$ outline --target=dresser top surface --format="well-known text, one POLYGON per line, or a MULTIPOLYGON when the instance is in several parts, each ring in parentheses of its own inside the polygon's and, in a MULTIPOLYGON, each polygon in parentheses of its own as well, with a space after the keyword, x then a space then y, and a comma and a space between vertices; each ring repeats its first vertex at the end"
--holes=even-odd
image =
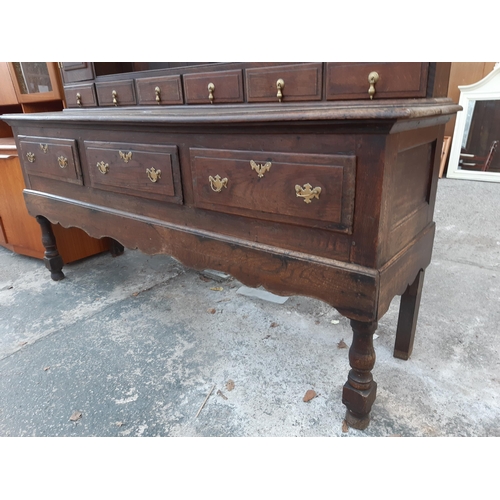
POLYGON ((236 105, 195 105, 191 106, 149 107, 74 109, 69 109, 59 112, 28 114, 2 114, 0 118, 10 124, 35 122, 40 123, 117 123, 184 124, 231 123, 288 122, 320 122, 358 120, 385 120, 392 121, 417 119, 449 115, 450 117, 462 109, 449 98, 424 98, 426 99, 390 100, 381 100, 374 102, 344 101, 332 103, 291 103, 250 105, 246 104, 236 105))

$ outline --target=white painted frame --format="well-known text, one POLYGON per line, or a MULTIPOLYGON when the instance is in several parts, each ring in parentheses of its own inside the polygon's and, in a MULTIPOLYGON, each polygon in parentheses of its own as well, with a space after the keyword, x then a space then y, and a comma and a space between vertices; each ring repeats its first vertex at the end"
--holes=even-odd
POLYGON ((493 71, 480 81, 471 85, 463 86, 458 87, 461 93, 459 103, 463 108, 463 111, 458 111, 456 120, 450 157, 448 165, 447 178, 451 178, 493 182, 500 182, 500 172, 478 171, 459 169, 459 162, 461 147, 468 119, 470 124, 471 113, 468 114, 475 102, 481 100, 500 100, 500 63, 497 63, 493 71))

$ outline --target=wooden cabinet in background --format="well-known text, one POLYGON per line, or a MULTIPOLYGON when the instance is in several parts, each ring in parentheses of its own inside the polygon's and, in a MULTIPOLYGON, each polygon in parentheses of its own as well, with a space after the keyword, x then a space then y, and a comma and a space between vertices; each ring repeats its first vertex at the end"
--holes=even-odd
MULTIPOLYGON (((60 73, 57 63, 51 62, 8 62, 3 64, 7 66, 10 77, 10 83, 6 84, 13 87, 16 99, 15 103, 21 107, 20 111, 25 113, 55 111, 60 111, 65 107, 64 102, 64 95, 60 73)), ((4 85, 7 80, 6 75, 1 74, 2 80, 0 85, 4 85)))

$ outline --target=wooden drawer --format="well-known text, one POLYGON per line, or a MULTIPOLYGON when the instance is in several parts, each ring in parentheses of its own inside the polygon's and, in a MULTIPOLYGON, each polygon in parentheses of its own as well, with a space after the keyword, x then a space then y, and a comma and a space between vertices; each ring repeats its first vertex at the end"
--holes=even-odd
POLYGON ((64 84, 83 81, 88 80, 92 80, 95 76, 93 65, 91 62, 60 62, 61 73, 64 84))
POLYGON ((329 155, 210 149, 190 148, 195 207, 242 215, 255 218, 287 222, 292 224, 307 225, 348 232, 351 228, 354 204, 355 172, 355 156, 347 155, 329 155))
POLYGON ((84 145, 91 187, 104 190, 163 201, 182 204, 182 192, 180 184, 180 174, 177 147, 173 145, 165 146, 131 143, 119 143, 95 141, 84 141, 84 145))
POLYGON ((243 102, 243 95, 242 74, 242 70, 228 70, 230 71, 211 72, 183 75, 185 99, 188 104, 233 103, 239 103, 243 102), (208 87, 211 83, 213 86, 212 95, 214 99, 210 100, 210 92, 208 87))
POLYGON ((373 63, 326 63, 326 85, 325 94, 327 100, 346 99, 370 99, 369 91, 370 85, 368 78, 371 72, 378 73, 378 80, 374 85, 375 93, 372 99, 387 98, 412 98, 425 97, 428 71, 428 63, 413 62, 407 63, 373 63))
POLYGON ((183 99, 181 79, 180 75, 174 76, 159 77, 145 78, 136 79, 137 100, 139 105, 168 105, 183 104, 183 99))
POLYGON ((65 86, 64 89, 65 94, 66 104, 68 108, 83 107, 97 107, 97 99, 94 84, 92 83, 85 83, 87 84, 69 85, 65 86))
POLYGON ((76 141, 72 139, 65 139, 47 138, 24 136, 19 136, 20 156, 26 172, 30 175, 60 180, 81 185, 83 184, 79 159, 77 148, 76 141))
POLYGON ((134 82, 133 80, 119 80, 121 81, 105 82, 100 82, 95 84, 98 98, 99 106, 131 106, 136 104, 136 100, 134 82))
POLYGON ((322 94, 322 63, 308 63, 308 64, 276 66, 263 68, 254 68, 246 70, 246 89, 248 102, 279 102, 277 80, 282 80, 284 84, 281 91, 282 97, 282 102, 321 100, 322 94))

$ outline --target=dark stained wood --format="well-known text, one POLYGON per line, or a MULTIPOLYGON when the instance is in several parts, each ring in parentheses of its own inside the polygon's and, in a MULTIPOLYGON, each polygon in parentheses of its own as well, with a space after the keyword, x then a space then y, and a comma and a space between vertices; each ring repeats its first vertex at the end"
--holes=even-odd
POLYGON ((378 272, 358 266, 273 247, 188 227, 179 226, 102 207, 92 206, 50 195, 25 191, 25 198, 29 213, 44 212, 51 221, 69 227, 76 223, 94 238, 112 237, 127 248, 140 250, 149 254, 168 253, 190 268, 201 270, 208 268, 227 272, 248 286, 256 287, 262 285, 271 292, 282 295, 304 295, 317 298, 331 304, 347 317, 363 321, 372 320, 377 299, 378 272))
POLYGON ((97 98, 94 83, 86 83, 82 84, 65 85, 64 90, 66 101, 67 108, 89 107, 93 107, 97 106, 97 98), (80 97, 78 98, 77 93, 80 97))
MULTIPOLYGON (((451 63, 312 63, 247 62, 240 63, 63 63, 63 78, 66 83, 81 81, 86 81, 98 83, 134 79, 137 88, 141 80, 169 78, 185 79, 197 74, 219 74, 224 71, 231 72, 243 72, 245 94, 242 98, 248 102, 277 102, 277 92, 276 83, 279 78, 284 79, 286 89, 283 95, 282 102, 323 100, 352 98, 369 99, 367 79, 375 64, 382 75, 380 90, 378 97, 386 98, 425 97, 446 97, 447 82, 451 63), (69 78, 65 69, 67 64, 74 65, 90 64, 89 69, 95 68, 95 74, 91 77, 82 73, 81 79, 75 78, 78 70, 69 78), (341 92, 327 98, 329 82, 326 72, 333 75, 331 80, 332 88, 341 87, 341 92), (351 97, 354 87, 348 88, 349 83, 357 88, 357 97, 351 97), (420 83, 416 83, 420 74, 420 83), (360 73, 355 77, 356 70, 360 73), (147 69, 153 67, 157 69, 147 69)), ((200 83, 199 104, 207 104, 205 91, 209 81, 200 83)), ((148 99, 141 101, 137 100, 139 105, 156 105, 148 99)), ((193 104, 192 100, 186 104, 193 104)))
POLYGON ((110 253, 113 257, 117 257, 123 254, 124 252, 124 246, 122 245, 117 241, 111 238, 104 238, 108 241, 109 241, 110 249, 110 253))
POLYGON ((247 99, 248 102, 279 102, 277 95, 277 82, 280 78, 284 83, 281 102, 308 101, 322 100, 322 63, 311 63, 309 64, 276 66, 261 68, 250 68, 245 71, 245 76, 247 99))
POLYGON ((426 97, 448 97, 448 87, 451 71, 452 63, 429 63, 429 76, 427 84, 427 88, 426 97))
MULTIPOLYGON (((321 229, 311 231, 310 227, 293 225, 275 222, 271 224, 267 221, 206 210, 198 209, 184 205, 180 206, 172 203, 157 203, 145 198, 131 198, 120 194, 107 191, 96 190, 91 193, 66 186, 65 191, 67 197, 91 205, 96 205, 97 210, 105 205, 121 212, 132 213, 152 219, 167 221, 180 226, 185 225, 196 228, 201 228, 214 233, 220 233, 242 239, 280 248, 285 248, 302 253, 306 253, 349 263, 349 251, 351 247, 349 236, 321 229)), ((46 192, 58 192, 54 187, 54 182, 40 177, 33 177, 32 187, 35 191, 46 192)))
POLYGON ((133 80, 120 80, 122 81, 101 82, 95 83, 99 106, 130 106, 136 104, 135 86, 133 80))
POLYGON ((371 100, 368 91, 370 87, 368 77, 371 72, 377 72, 379 79, 375 85, 374 101, 383 98, 394 98, 425 97, 427 88, 428 63, 326 63, 326 100, 359 99, 371 100))
POLYGON ((207 104, 230 103, 241 103, 244 99, 243 93, 242 74, 241 70, 232 70, 234 71, 211 72, 186 75, 184 78, 184 90, 186 103, 191 104, 207 104), (213 103, 209 98, 209 94, 208 85, 213 83, 214 89, 212 93, 213 97, 213 103))
MULTIPOLYGON (((27 187, 24 193, 29 213, 68 228, 76 226, 95 238, 112 238, 111 251, 119 254, 123 246, 153 254, 169 254, 193 269, 216 269, 229 273, 248 286, 261 286, 280 295, 305 295, 324 301, 352 320, 353 338, 349 359, 352 368, 343 392, 349 426, 365 429, 377 390, 371 374, 375 359, 372 340, 378 322, 396 295, 403 295, 397 352, 411 352, 420 297, 418 276, 430 263, 434 234, 433 213, 443 132, 446 121, 460 109, 447 98, 430 96, 440 93, 447 70, 426 63, 369 63, 292 63, 225 63, 136 73, 118 77, 99 77, 94 84, 108 86, 106 92, 120 84, 140 86, 140 79, 173 77, 184 82, 185 105, 163 106, 152 103, 145 109, 132 108, 72 109, 30 117, 9 115, 5 120, 12 126, 19 145, 33 147, 41 138, 50 145, 70 145, 79 182, 53 170, 53 162, 38 169, 26 159, 22 159, 27 187), (260 94, 249 82, 267 81, 267 87, 284 68, 289 71, 283 94, 296 77, 297 100, 309 96, 307 102, 244 103, 245 80, 249 99, 260 94), (381 71, 374 101, 368 98, 368 69, 381 71), (309 184, 322 190, 309 204, 296 195, 309 184), (324 76, 324 99, 312 102, 320 94, 304 89, 319 79, 324 76), (162 173, 156 184, 147 178, 146 169, 162 173), (208 82, 215 85, 213 106, 208 99, 208 82), (103 174, 96 169, 100 162, 107 166, 103 174), (340 96, 351 101, 332 101, 340 96)), ((47 238, 52 271, 59 272, 54 243, 47 238)))
POLYGON ((268 219, 270 214, 285 216, 281 220, 294 224, 310 225, 311 220, 318 221, 316 225, 327 229, 350 230, 353 213, 355 174, 355 156, 297 154, 254 151, 240 151, 190 148, 194 194, 194 203, 197 207, 229 213, 239 213, 233 209, 244 209, 238 212, 250 217, 268 219), (302 188, 307 184, 321 190, 317 198, 302 198, 297 194, 296 185, 302 188), (222 179, 228 179, 220 191, 216 191, 209 180, 217 175, 222 179), (267 165, 267 169, 263 173, 258 169, 267 165))
POLYGON ((57 248, 55 239, 50 221, 45 217, 37 214, 36 219, 40 225, 42 233, 42 242, 45 248, 44 261, 47 268, 51 274, 51 278, 56 282, 65 278, 64 274, 62 270, 64 264, 62 258, 59 253, 57 248))
POLYGON ((378 303, 378 307, 377 318, 380 319, 388 309, 393 298, 397 295, 402 295, 415 278, 421 269, 425 269, 431 261, 432 249, 435 231, 435 223, 430 223, 426 229, 420 233, 400 252, 388 262, 379 270, 380 276, 380 293, 378 303))
POLYGON ((65 84, 93 79, 95 75, 93 65, 93 63, 89 62, 62 62, 61 65, 61 72, 63 83, 65 84))
POLYGON ((177 150, 177 146, 162 146, 132 143, 120 143, 97 141, 84 141, 85 152, 88 171, 90 176, 90 185, 95 188, 164 201, 182 203, 182 193, 175 188, 174 177, 178 179, 180 174, 177 150), (160 177, 154 182, 148 177, 148 171, 159 172, 160 177), (107 169, 103 173, 99 168, 104 163, 107 169))
POLYGON ((150 77, 146 78, 140 78, 136 80, 137 99, 139 105, 168 105, 183 104, 184 100, 183 95, 181 79, 180 75, 178 76, 150 77), (159 89, 158 100, 156 89, 159 89))
POLYGON ((83 183, 80 166, 79 157, 76 152, 76 141, 73 139, 59 139, 43 137, 35 137, 23 136, 19 138, 19 150, 21 163, 28 175, 33 176, 40 176, 55 179, 61 179, 71 183, 82 185, 83 183))
POLYGON ((345 419, 348 426, 356 429, 363 430, 369 425, 371 408, 376 397, 377 384, 373 379, 371 372, 375 363, 376 357, 373 345, 373 335, 377 328, 377 321, 363 322, 351 320, 351 325, 353 332, 352 343, 349 350, 349 360, 351 369, 348 375, 348 379, 343 388, 342 402, 346 405, 347 409, 345 419))
POLYGON ((405 360, 409 359, 413 349, 414 340, 424 278, 424 270, 420 270, 413 283, 411 283, 401 297, 400 307, 394 351, 394 357, 405 360))

